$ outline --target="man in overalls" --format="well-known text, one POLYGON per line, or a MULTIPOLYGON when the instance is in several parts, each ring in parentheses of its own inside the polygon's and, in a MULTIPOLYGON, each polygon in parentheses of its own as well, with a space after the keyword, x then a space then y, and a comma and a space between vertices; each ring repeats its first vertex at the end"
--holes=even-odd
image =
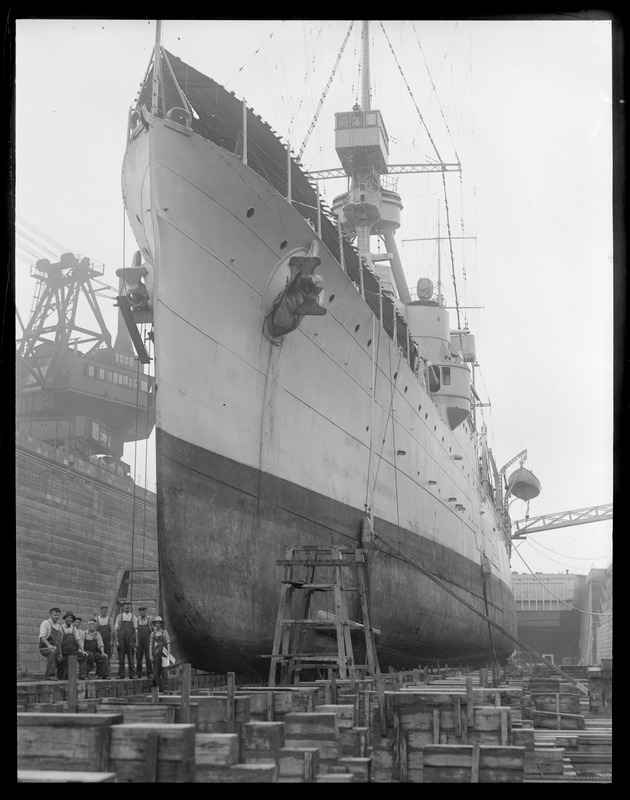
POLYGON ((40 626, 39 637, 39 650, 42 656, 46 658, 45 680, 52 681, 58 680, 57 675, 57 664, 61 659, 61 627, 58 621, 61 615, 61 611, 58 607, 54 607, 49 610, 49 618, 43 621, 40 626))
POLYGON ((138 647, 137 617, 132 613, 130 601, 123 603, 123 611, 118 615, 115 625, 115 633, 117 638, 118 648, 119 667, 118 678, 122 680, 125 676, 125 658, 128 662, 128 668, 129 678, 134 678, 134 650, 138 647))
POLYGON ((111 617, 108 616, 108 605, 102 605, 100 609, 100 614, 97 618, 97 630, 103 641, 104 651, 108 658, 111 659, 112 651, 112 644, 114 627, 114 623, 111 617))
POLYGON ((97 630, 97 619, 90 619, 88 622, 88 629, 85 633, 83 644, 84 650, 87 656, 84 666, 84 673, 87 678, 93 666, 96 665, 96 678, 109 679, 109 661, 104 651, 104 646, 102 638, 100 634, 97 630))
POLYGON ((146 674, 148 678, 152 678, 152 665, 149 648, 149 642, 152 629, 152 618, 146 614, 147 606, 139 608, 139 615, 137 620, 138 642, 136 669, 136 673, 137 677, 142 677, 142 662, 144 657, 146 668, 146 674))
POLYGON ((168 686, 168 677, 167 672, 162 663, 162 659, 168 664, 170 656, 170 638, 168 633, 163 627, 163 620, 161 616, 156 616, 153 622, 155 626, 150 638, 150 646, 153 669, 153 678, 154 685, 158 686, 160 691, 165 692, 168 686))
MULTIPOLYGON (((62 659, 58 666, 57 676, 61 680, 68 680, 68 664, 70 656, 76 655, 80 664, 85 658, 85 652, 84 652, 78 630, 74 625, 75 617, 73 613, 67 612, 64 616, 64 623, 61 627, 61 653, 62 659)), ((83 679, 85 677, 81 674, 78 676, 83 679)), ((84 670, 80 666, 80 674, 84 670)))

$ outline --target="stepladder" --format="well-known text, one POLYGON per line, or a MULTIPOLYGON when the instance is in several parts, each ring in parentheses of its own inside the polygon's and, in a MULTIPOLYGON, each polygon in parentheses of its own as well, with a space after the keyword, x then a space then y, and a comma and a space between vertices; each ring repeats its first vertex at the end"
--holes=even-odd
POLYGON ((345 548, 313 546, 287 547, 284 558, 276 562, 282 570, 279 601, 269 673, 269 685, 299 683, 302 672, 325 671, 328 678, 333 674, 341 679, 379 674, 379 669, 375 641, 375 630, 372 626, 369 599, 366 550, 345 548), (355 642, 366 662, 359 665, 355 663, 354 650, 355 642), (359 620, 349 617, 349 603, 359 620))

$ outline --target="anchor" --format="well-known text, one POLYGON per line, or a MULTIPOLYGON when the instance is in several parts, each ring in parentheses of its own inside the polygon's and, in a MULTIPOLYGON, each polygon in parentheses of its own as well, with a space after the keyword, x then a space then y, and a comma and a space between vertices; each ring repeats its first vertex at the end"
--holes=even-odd
POLYGON ((305 316, 322 316, 327 313, 326 309, 320 305, 317 299, 323 289, 323 278, 314 273, 315 268, 321 263, 321 259, 315 256, 292 256, 288 263, 291 270, 291 275, 285 289, 277 298, 267 319, 268 330, 270 335, 275 338, 281 337, 294 330, 299 326, 305 316))

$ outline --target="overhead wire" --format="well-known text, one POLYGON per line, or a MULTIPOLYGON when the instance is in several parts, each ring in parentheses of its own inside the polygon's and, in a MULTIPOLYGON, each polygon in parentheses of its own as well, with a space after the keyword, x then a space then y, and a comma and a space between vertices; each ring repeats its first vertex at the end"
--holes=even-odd
POLYGON ((238 74, 244 70, 244 69, 253 59, 265 46, 273 37, 278 30, 285 21, 286 20, 281 20, 280 24, 276 27, 263 43, 258 47, 250 57, 234 74, 224 85, 226 88, 238 74))
POLYGON ((515 546, 514 550, 519 556, 527 568, 533 578, 543 587, 545 591, 557 600, 573 610, 575 610, 585 615, 598 617, 607 616, 612 616, 612 612, 594 612, 579 608, 568 603, 556 595, 538 578, 536 574, 529 566, 521 554, 519 553, 517 548, 515 546))

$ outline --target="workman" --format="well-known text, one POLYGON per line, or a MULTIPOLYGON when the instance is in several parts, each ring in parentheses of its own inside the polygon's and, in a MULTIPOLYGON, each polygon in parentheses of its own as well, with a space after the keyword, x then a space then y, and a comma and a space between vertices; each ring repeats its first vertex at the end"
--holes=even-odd
POLYGON ((109 660, 105 652, 104 644, 101 635, 97 629, 97 618, 88 620, 88 628, 84 636, 83 645, 86 656, 84 663, 84 673, 86 677, 89 677, 92 667, 96 666, 96 678, 109 679, 109 660))
POLYGON ((153 629, 152 626, 153 621, 152 617, 147 615, 147 606, 139 606, 139 615, 137 621, 138 643, 136 663, 136 677, 142 677, 142 664, 144 656, 146 668, 146 677, 152 678, 152 665, 149 647, 150 636, 153 629))
POLYGON ((97 630, 101 636, 105 650, 105 654, 111 659, 112 653, 112 647, 114 636, 114 621, 108 614, 108 606, 103 604, 100 608, 100 614, 97 618, 97 630))
POLYGON ((138 646, 138 641, 137 618, 132 612, 132 607, 130 602, 123 602, 123 610, 118 616, 115 623, 115 633, 117 641, 119 665, 118 678, 122 680, 125 676, 125 660, 128 660, 128 668, 129 678, 134 678, 134 651, 138 646))
POLYGON ((78 629, 74 626, 75 616, 72 612, 67 612, 64 616, 64 622, 61 627, 61 654, 62 658, 57 669, 57 675, 60 680, 68 680, 68 667, 69 657, 73 655, 77 656, 79 663, 79 677, 83 679, 81 664, 86 658, 81 639, 78 629))
POLYGON ((168 665, 170 657, 170 638, 168 633, 163 626, 163 620, 161 616, 156 616, 153 622, 154 628, 150 638, 150 649, 153 668, 153 683, 163 692, 167 691, 168 683, 166 667, 168 665))
POLYGON ((61 628, 59 621, 61 615, 61 611, 59 607, 54 607, 49 610, 49 618, 43 621, 40 626, 39 635, 39 650, 42 656, 46 658, 45 680, 50 681, 57 681, 57 665, 61 658, 61 641, 62 637, 61 628))

